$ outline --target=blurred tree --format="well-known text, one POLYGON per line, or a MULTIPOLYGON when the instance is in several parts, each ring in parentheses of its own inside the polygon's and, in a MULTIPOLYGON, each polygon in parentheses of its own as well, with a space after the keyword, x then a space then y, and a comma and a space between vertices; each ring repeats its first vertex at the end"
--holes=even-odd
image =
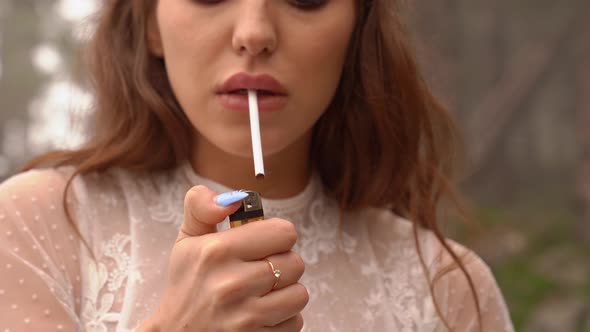
POLYGON ((3 33, 2 50, 3 73, 0 82, 0 152, 9 162, 12 169, 22 162, 30 155, 27 145, 27 134, 26 129, 29 118, 28 112, 29 104, 44 82, 44 77, 37 72, 31 62, 31 55, 39 40, 40 30, 36 7, 36 1, 23 0, 3 0, 2 6, 3 12, 0 29, 3 33))
MULTIPOLYGON (((576 228, 581 238, 590 246, 590 22, 585 15, 580 17, 579 24, 580 22, 575 55, 575 61, 578 65, 577 76, 578 87, 577 92, 578 101, 577 110, 577 132, 580 145, 578 161, 578 175, 577 188, 579 207, 576 228)), ((590 5, 586 4, 585 14, 590 12, 590 5)))
POLYGON ((532 111, 531 102, 539 94, 543 83, 558 63, 563 61, 563 50, 571 49, 571 45, 575 40, 578 19, 568 20, 564 18, 551 33, 528 42, 523 45, 507 60, 507 64, 489 92, 480 101, 476 112, 473 112, 467 124, 467 136, 472 143, 471 164, 471 172, 476 173, 493 157, 495 148, 500 144, 500 140, 505 137, 518 112, 527 111, 532 111))
MULTIPOLYGON (((447 0, 434 2, 417 0, 410 22, 419 39, 418 53, 426 70, 426 76, 457 116, 466 136, 470 170, 466 185, 472 193, 506 201, 517 195, 541 194, 539 176, 546 178, 547 193, 552 192, 550 186, 558 182, 557 174, 572 174, 575 161, 574 137, 571 129, 574 123, 573 92, 576 86, 570 76, 574 73, 568 51, 578 34, 576 25, 577 17, 586 13, 580 9, 585 0, 569 0, 565 3, 548 0, 489 1, 481 0, 447 0)), ((573 197, 572 187, 559 189, 571 191, 565 196, 573 197)))
POLYGON ((96 1, 86 0, 82 2, 71 0, 28 0, 24 1, 8 0, 0 0, 0 30, 2 34, 2 44, 0 56, 3 65, 3 72, 0 81, 0 180, 22 164, 33 155, 58 147, 71 147, 64 142, 80 142, 80 137, 70 129, 70 114, 82 107, 87 107, 90 97, 75 85, 70 77, 71 68, 78 65, 77 52, 73 52, 81 40, 86 37, 92 24, 80 24, 83 19, 95 8, 96 1))

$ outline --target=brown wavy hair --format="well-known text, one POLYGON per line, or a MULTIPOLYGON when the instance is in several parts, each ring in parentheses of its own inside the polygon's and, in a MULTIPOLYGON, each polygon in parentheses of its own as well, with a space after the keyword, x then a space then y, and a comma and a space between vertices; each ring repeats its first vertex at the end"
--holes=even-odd
MULTIPOLYGON (((449 197, 460 208, 451 180, 457 148, 456 129, 447 111, 434 96, 421 76, 406 32, 399 15, 399 3, 393 0, 355 0, 357 17, 340 84, 332 103, 314 127, 311 154, 311 159, 329 193, 338 201, 343 211, 371 207, 387 207, 397 214, 413 221, 415 241, 423 268, 427 271, 420 246, 418 228, 424 228, 432 231, 466 277, 475 303, 481 330, 481 312, 473 281, 458 255, 447 243, 438 225, 437 209, 443 196, 449 197)), ((76 170, 68 182, 66 192, 77 175, 103 171, 115 167, 144 172, 170 170, 185 162, 190 154, 193 128, 176 100, 168 80, 163 62, 149 53, 146 36, 148 23, 158 0, 106 0, 97 18, 97 28, 84 53, 89 82, 96 98, 92 132, 89 140, 82 148, 71 151, 54 151, 36 158, 22 168, 26 170, 42 165, 62 166, 73 165, 76 170)), ((435 308, 449 330, 448 325, 435 299, 435 308)), ((64 207, 73 226, 77 229, 69 213, 64 194, 64 207)), ((435 276, 430 282, 431 293, 434 297, 435 276)))

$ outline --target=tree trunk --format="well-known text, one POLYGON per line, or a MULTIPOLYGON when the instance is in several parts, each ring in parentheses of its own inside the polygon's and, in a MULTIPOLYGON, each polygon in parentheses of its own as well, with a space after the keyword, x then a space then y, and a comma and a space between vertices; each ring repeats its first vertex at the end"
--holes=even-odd
POLYGON ((522 47, 509 62, 502 77, 495 86, 481 102, 477 110, 467 122, 467 138, 473 143, 470 153, 470 176, 474 176, 485 165, 500 141, 505 131, 518 111, 522 109, 536 94, 541 82, 558 62, 563 50, 570 49, 576 35, 579 31, 579 25, 574 21, 565 24, 562 29, 557 29, 551 35, 522 47))
MULTIPOLYGON (((590 25, 586 19, 582 27, 576 49, 575 57, 577 65, 578 100, 577 121, 577 127, 579 143, 579 157, 577 189, 579 206, 579 211, 576 227, 576 232, 589 247, 590 245, 590 25)), ((584 6, 589 9, 590 6, 584 6)))

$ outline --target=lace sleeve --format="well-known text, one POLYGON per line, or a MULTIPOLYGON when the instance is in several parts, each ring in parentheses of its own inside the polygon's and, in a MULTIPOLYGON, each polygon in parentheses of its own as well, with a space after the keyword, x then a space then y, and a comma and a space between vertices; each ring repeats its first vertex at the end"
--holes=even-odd
POLYGON ((77 235, 68 223, 62 202, 63 194, 67 178, 56 170, 29 171, 16 176, 0 185, 0 269, 1 273, 0 290, 0 331, 69 331, 78 330, 79 322, 77 311, 80 278, 78 256, 80 246, 77 235))
POLYGON ((440 279, 434 283, 435 295, 443 315, 453 331, 462 332, 513 332, 514 330, 503 296, 489 267, 480 257, 458 244, 451 243, 464 264, 472 279, 480 306, 481 320, 481 329, 479 328, 478 317, 473 295, 467 279, 461 270, 453 263, 448 254, 441 254, 445 257, 440 265, 443 269, 438 271, 441 275, 440 279), (445 267, 451 267, 451 271, 445 271, 445 267))

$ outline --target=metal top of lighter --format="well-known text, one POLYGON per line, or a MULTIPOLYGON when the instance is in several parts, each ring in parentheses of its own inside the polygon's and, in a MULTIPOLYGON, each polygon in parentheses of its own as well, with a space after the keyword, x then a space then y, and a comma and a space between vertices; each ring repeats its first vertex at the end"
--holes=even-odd
POLYGON ((237 211, 229 216, 230 224, 231 228, 237 227, 248 223, 264 219, 264 213, 261 198, 259 192, 244 190, 239 190, 248 194, 248 196, 242 200, 241 205, 237 211))

